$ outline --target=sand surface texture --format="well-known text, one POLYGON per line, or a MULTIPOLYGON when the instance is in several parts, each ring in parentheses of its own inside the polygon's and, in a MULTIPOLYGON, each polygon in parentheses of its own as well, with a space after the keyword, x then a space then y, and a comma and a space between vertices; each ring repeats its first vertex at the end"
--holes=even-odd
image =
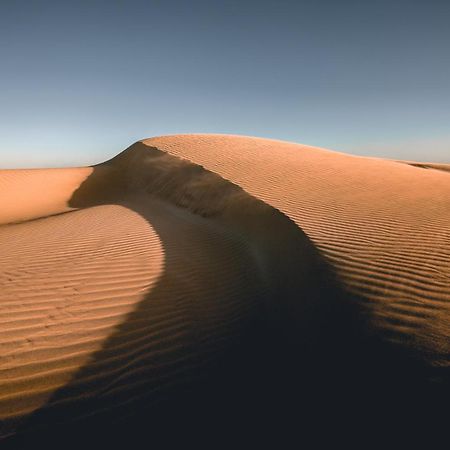
POLYGON ((450 367, 450 166, 358 157, 302 145, 265 139, 219 135, 176 135, 149 139, 136 143, 110 161, 88 168, 0 171, 0 435, 7 442, 94 435, 115 429, 136 436, 195 436, 208 434, 236 435, 257 428, 260 437, 269 423, 272 428, 293 432, 338 420, 343 402, 352 404, 354 421, 363 412, 396 419, 444 404, 449 400, 450 367))

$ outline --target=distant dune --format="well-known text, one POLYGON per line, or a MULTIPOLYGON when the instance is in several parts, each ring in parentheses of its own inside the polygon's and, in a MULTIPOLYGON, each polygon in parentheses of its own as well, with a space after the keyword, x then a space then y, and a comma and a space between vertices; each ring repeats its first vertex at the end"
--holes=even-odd
POLYGON ((249 439, 249 448, 271 437, 302 440, 307 434, 320 438, 325 430, 338 429, 340 433, 400 431, 402 423, 413 432, 428 421, 437 427, 450 419, 449 413, 439 413, 450 397, 450 166, 359 157, 282 141, 226 135, 179 135, 154 138, 135 143, 110 161, 91 167, 67 169, 0 170, 0 437, 12 445, 73 442, 132 440, 169 443, 216 442, 209 439, 249 439))

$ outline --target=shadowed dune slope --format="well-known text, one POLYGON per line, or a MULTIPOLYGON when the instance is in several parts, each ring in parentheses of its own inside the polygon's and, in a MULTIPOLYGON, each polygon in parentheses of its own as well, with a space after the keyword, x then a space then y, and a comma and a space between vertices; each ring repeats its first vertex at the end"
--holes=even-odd
POLYGON ((59 445, 67 438, 114 440, 119 434, 151 439, 194 440, 219 435, 238 436, 244 432, 254 440, 281 428, 290 436, 338 421, 343 401, 353 406, 352 420, 358 420, 359 410, 396 418, 411 408, 416 416, 421 400, 448 399, 450 348, 450 176, 442 170, 430 170, 396 162, 357 157, 291 143, 254 138, 214 135, 188 135, 153 138, 137 143, 109 161, 91 168, 0 172, 2 211, 0 270, 0 436, 17 445, 53 440, 59 445))
POLYGON ((450 314, 449 310, 450 290, 450 176, 443 171, 428 170, 391 161, 353 156, 301 145, 263 139, 242 137, 189 135, 148 139, 143 142, 192 161, 236 183, 249 193, 278 209, 292 219, 313 241, 339 275, 341 282, 345 287, 363 298, 376 332, 400 346, 409 346, 435 367, 448 367, 450 359, 450 314))

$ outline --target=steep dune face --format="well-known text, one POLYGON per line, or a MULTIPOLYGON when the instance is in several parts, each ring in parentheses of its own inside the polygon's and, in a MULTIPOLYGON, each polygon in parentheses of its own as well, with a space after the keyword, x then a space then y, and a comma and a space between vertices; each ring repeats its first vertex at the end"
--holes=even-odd
POLYGON ((181 157, 186 158, 236 183, 249 193, 280 210, 294 221, 314 242, 337 272, 342 284, 349 290, 364 299, 371 323, 380 336, 419 354, 435 368, 447 368, 450 356, 450 308, 450 177, 444 171, 428 170, 390 161, 352 156, 300 145, 254 138, 223 136, 199 136, 191 135, 149 139, 143 142, 181 157))
POLYGON ((285 142, 231 136, 189 135, 153 138, 135 144, 111 160, 91 168, 0 172, 4 196, 1 232, 0 281, 2 288, 0 308, 0 435, 16 442, 65 441, 67 434, 115 439, 111 423, 128 435, 181 438, 204 436, 245 434, 264 441, 265 432, 282 429, 292 436, 339 420, 341 403, 354 407, 353 421, 362 412, 395 416, 400 406, 417 414, 419 400, 436 393, 442 402, 448 396, 450 349, 450 202, 450 176, 442 170, 429 170, 395 162, 351 156, 285 142), (10 200, 17 189, 23 197, 17 206, 10 200))

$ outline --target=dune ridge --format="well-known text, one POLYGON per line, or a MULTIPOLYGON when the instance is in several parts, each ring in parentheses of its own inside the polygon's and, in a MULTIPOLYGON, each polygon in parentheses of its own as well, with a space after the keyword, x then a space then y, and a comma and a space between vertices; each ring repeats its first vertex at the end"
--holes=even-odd
POLYGON ((328 402, 341 386, 374 390, 374 398, 392 381, 394 388, 431 385, 445 401, 449 382, 450 318, 448 303, 450 296, 450 179, 444 170, 427 170, 398 162, 352 156, 302 145, 257 138, 219 135, 182 135, 153 138, 138 142, 108 162, 90 168, 32 171, 0 171, 2 194, 0 280, 2 288, 0 316, 0 403, 1 437, 32 439, 58 434, 51 428, 57 425, 62 431, 105 430, 115 420, 137 429, 149 427, 138 419, 143 415, 155 422, 153 430, 181 424, 212 420, 203 411, 236 415, 248 410, 262 421, 301 398, 311 423, 319 419, 310 410, 318 398, 328 402), (235 402, 242 402, 242 411, 236 411, 235 402), (191 411, 192 400, 202 406, 191 411), (19 190, 18 205, 11 200, 19 190), (332 381, 329 377, 329 366, 334 367, 332 381), (268 388, 269 379, 278 391, 268 388))
POLYGON ((407 161, 397 161, 399 162, 411 165, 412 166, 425 169, 429 169, 440 170, 446 172, 450 172, 450 164, 444 164, 423 162, 407 161))
POLYGON ((188 135, 179 137, 155 138, 143 141, 146 145, 154 145, 173 154, 185 157, 238 184, 249 193, 275 207, 292 219, 313 241, 336 270, 345 286, 366 300, 373 326, 381 329, 389 339, 403 345, 408 341, 413 341, 410 345, 435 367, 448 367, 450 344, 448 333, 450 321, 448 302, 450 298, 450 275, 449 266, 450 180, 445 172, 425 170, 396 162, 348 155, 311 147, 256 138, 188 135), (235 152, 226 151, 230 146, 234 146, 235 152))

